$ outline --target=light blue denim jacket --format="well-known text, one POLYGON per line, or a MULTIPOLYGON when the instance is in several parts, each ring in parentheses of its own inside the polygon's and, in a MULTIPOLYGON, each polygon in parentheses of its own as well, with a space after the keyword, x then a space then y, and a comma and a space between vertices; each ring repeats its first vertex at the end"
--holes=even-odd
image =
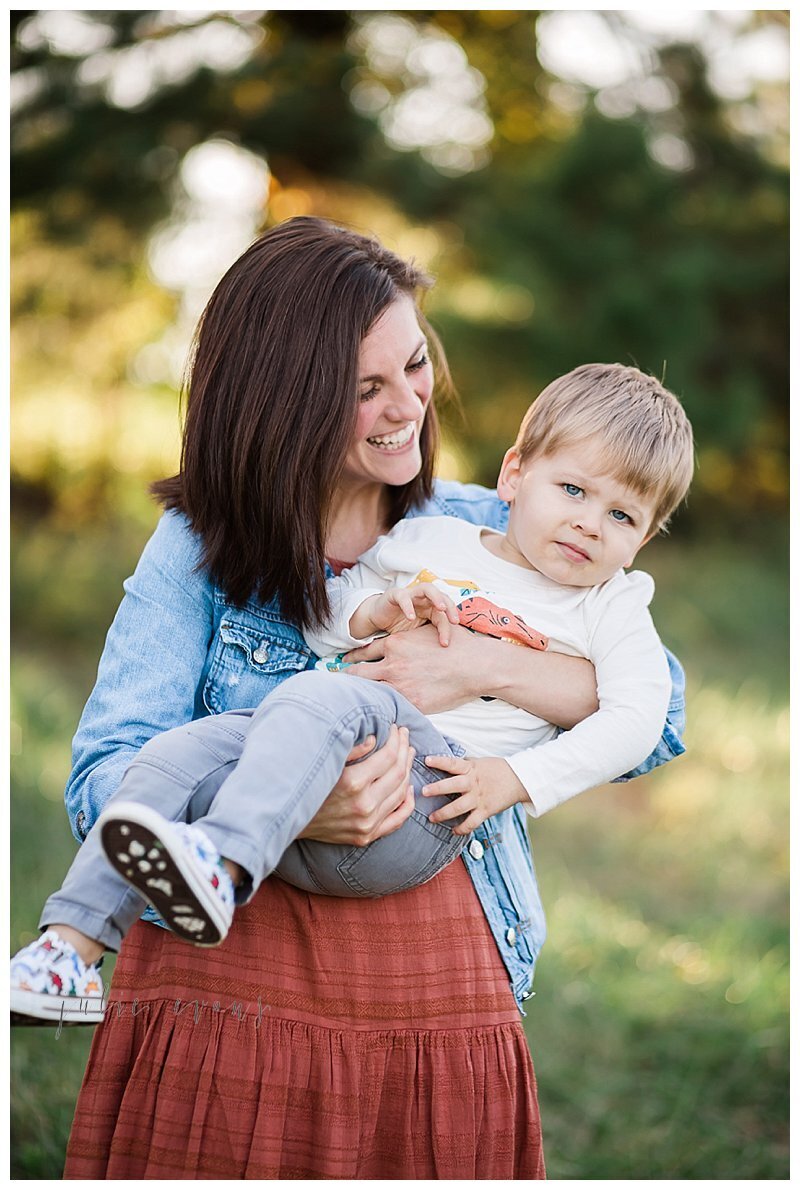
MULTIPOLYGON (((297 628, 282 617, 274 604, 264 605, 253 599, 242 608, 235 607, 199 566, 200 546, 181 514, 167 513, 161 519, 132 576, 124 583, 125 595, 108 634, 93 691, 85 707, 73 743, 73 768, 64 797, 74 835, 82 841, 116 788, 135 753, 155 734, 211 713, 256 706, 269 691, 288 676, 313 666, 316 660, 297 628)), ((529 994, 535 962, 545 938, 545 919, 534 873, 524 811, 518 805, 486 821, 475 833, 463 855, 465 862, 507 968, 518 1004, 529 994)), ((450 515, 503 530, 509 509, 493 492, 478 486, 437 481, 434 497, 412 515, 450 515)), ((646 772, 685 751, 680 738, 684 726, 683 673, 676 659, 668 654, 674 685, 668 720, 656 751, 629 777, 646 772)))

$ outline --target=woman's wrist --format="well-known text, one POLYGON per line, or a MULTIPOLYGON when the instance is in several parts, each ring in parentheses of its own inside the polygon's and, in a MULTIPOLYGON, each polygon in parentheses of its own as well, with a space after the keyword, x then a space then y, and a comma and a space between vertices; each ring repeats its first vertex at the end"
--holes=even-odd
POLYGON ((545 652, 517 646, 476 634, 476 662, 471 671, 471 682, 475 689, 472 697, 496 697, 568 730, 598 710, 595 672, 592 664, 587 659, 556 652, 545 652))

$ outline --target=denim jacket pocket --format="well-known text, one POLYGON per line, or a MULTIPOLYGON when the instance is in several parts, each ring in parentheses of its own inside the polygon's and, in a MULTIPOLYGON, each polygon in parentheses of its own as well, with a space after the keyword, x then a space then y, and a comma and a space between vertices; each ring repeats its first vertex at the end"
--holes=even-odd
POLYGON ((224 616, 220 623, 213 657, 203 692, 203 704, 212 713, 257 706, 267 694, 286 678, 306 669, 312 657, 311 651, 297 640, 280 632, 279 626, 268 620, 246 619, 224 616))

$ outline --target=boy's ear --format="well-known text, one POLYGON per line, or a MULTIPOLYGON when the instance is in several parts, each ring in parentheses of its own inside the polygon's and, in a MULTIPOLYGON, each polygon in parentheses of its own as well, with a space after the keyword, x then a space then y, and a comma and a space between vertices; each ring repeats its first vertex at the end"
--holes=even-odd
POLYGON ((497 491, 500 498, 508 503, 512 503, 520 481, 522 464, 517 447, 511 447, 505 454, 500 470, 497 483, 497 491))

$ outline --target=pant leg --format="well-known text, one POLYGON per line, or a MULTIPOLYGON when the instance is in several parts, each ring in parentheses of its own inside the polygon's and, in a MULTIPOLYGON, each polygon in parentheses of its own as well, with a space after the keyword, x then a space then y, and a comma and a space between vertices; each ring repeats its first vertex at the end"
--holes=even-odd
MULTIPOLYGON (((286 857, 287 849, 313 818, 338 779, 351 748, 371 734, 382 747, 392 724, 408 725, 418 756, 453 751, 446 740, 417 709, 389 685, 320 671, 307 671, 285 681, 264 700, 253 716, 239 763, 219 790, 209 813, 201 824, 221 854, 239 864, 252 877, 252 887, 244 888, 248 896, 272 870, 303 888, 340 895, 382 895, 391 889, 373 887, 377 865, 368 861, 379 858, 368 848, 342 848, 298 839, 292 854, 286 857), (343 861, 349 862, 350 877, 344 880, 339 868, 343 861)), ((454 836, 450 827, 428 823, 428 814, 449 799, 421 798, 412 819, 388 838, 385 857, 405 872, 398 884, 394 871, 392 889, 422 882, 418 849, 440 851, 443 843, 451 849, 450 859, 463 847, 463 836, 454 836), (412 843, 410 835, 415 832, 421 836, 412 843)), ((419 760, 414 781, 416 788, 440 775, 425 771, 419 760)))
MULTIPOLYGON (((118 789, 109 803, 120 800, 147 804, 172 821, 195 821, 207 813, 219 788, 232 771, 241 754, 252 711, 247 710, 208 717, 158 735, 145 744, 126 771, 118 789)), ((47 899, 40 920, 40 929, 55 922, 70 925, 112 950, 118 950, 123 937, 141 915, 148 903, 109 865, 100 843, 100 832, 93 828, 80 848, 59 891, 47 899)))
MULTIPOLYGON (((418 756, 413 761, 410 780, 415 796, 415 806, 409 818, 394 832, 365 846, 330 844, 314 840, 298 839, 287 848, 274 871, 287 882, 307 891, 345 897, 380 897, 418 886, 433 878, 459 855, 468 840, 466 836, 454 834, 452 829, 464 816, 441 823, 430 822, 429 814, 452 799, 449 795, 422 796, 422 787, 442 778, 443 773, 429 769, 418 756)), ((460 745, 441 737, 436 747, 424 749, 421 754, 462 755, 464 750, 460 745)), ((420 742, 412 723, 402 723, 410 728, 412 745, 420 742)))

